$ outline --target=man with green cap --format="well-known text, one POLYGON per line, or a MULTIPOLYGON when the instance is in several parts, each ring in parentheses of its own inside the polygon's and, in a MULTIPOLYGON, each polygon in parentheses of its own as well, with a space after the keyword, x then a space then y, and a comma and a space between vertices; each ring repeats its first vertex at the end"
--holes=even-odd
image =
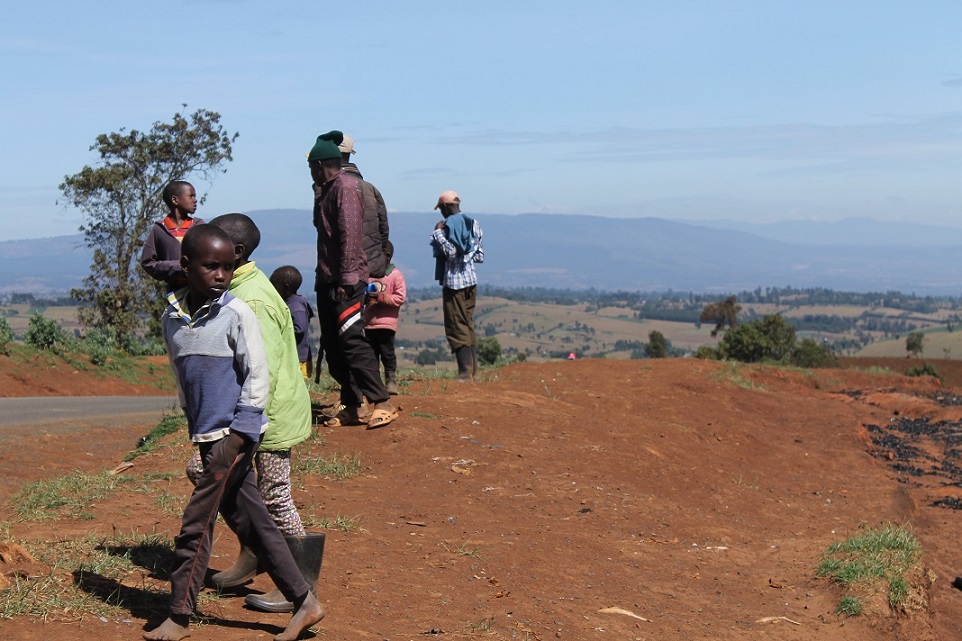
POLYGON ((324 424, 329 426, 362 425, 358 413, 365 396, 372 407, 368 428, 382 427, 394 421, 398 415, 380 375, 379 364, 372 348, 363 333, 363 306, 369 273, 367 261, 363 246, 363 222, 364 210, 361 185, 356 177, 342 171, 339 145, 344 139, 340 131, 331 131, 319 137, 307 157, 315 191, 313 222, 318 234, 316 278, 317 313, 321 329, 321 344, 327 355, 330 373, 341 387, 340 403, 345 407, 324 424))

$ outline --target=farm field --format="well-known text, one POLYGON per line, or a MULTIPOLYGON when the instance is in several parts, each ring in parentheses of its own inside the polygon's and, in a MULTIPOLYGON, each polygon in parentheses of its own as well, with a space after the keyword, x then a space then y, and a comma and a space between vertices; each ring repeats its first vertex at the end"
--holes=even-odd
MULTIPOLYGON (((922 357, 929 358, 962 359, 962 331, 949 332, 941 325, 922 332, 924 336, 922 357)), ((867 357, 907 357, 905 336, 880 341, 870 344, 858 351, 855 355, 867 357)))
MULTIPOLYGON (((711 326, 694 322, 639 318, 639 312, 627 306, 598 306, 584 302, 565 304, 519 301, 493 296, 480 296, 475 318, 478 336, 496 338, 509 360, 522 353, 536 363, 565 357, 571 352, 590 357, 628 359, 639 345, 646 342, 651 331, 660 331, 672 345, 683 353, 696 351, 700 346, 716 346, 718 339, 711 336, 711 326)), ((855 329, 835 330, 829 321, 824 329, 799 329, 798 336, 847 345, 840 353, 847 355, 896 357, 905 356, 905 337, 910 330, 926 334, 923 355, 930 358, 962 358, 962 332, 946 331, 950 325, 958 326, 959 309, 941 308, 925 314, 892 308, 845 305, 807 305, 740 303, 742 319, 777 313, 800 323, 816 317, 856 320, 869 319, 855 329)), ((435 350, 442 367, 453 361, 444 338, 440 297, 409 301, 402 309, 397 337, 399 366, 414 369, 419 352, 427 348, 435 350)), ((0 306, 16 335, 21 336, 26 329, 32 310, 26 305, 0 306)), ((79 332, 75 307, 47 307, 42 310, 43 316, 56 320, 70 333, 79 332)), ((312 327, 312 337, 317 341, 317 325, 312 327)))

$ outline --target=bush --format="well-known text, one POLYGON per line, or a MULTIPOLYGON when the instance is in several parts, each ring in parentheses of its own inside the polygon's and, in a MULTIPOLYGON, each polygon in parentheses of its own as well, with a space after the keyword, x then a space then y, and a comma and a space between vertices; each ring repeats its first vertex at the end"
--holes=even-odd
POLYGON ((800 341, 792 352, 791 361, 794 365, 805 368, 831 368, 839 366, 837 356, 829 345, 819 343, 814 340, 806 338, 800 341))
POLYGON ((7 344, 13 341, 13 332, 8 322, 5 317, 0 316, 0 354, 9 355, 9 351, 7 348, 7 344))
POLYGON ((27 344, 42 350, 58 351, 70 343, 66 333, 55 321, 46 318, 37 312, 30 318, 24 339, 27 344))
POLYGON ((117 345, 112 332, 101 329, 91 329, 80 343, 81 350, 89 355, 92 363, 97 366, 101 366, 105 365, 108 359, 116 353, 117 349, 117 345))
POLYGON ((438 359, 435 350, 423 349, 415 356, 415 363, 422 366, 435 365, 438 359))
POLYGON ((652 330, 648 335, 649 340, 645 348, 646 355, 650 358, 665 358, 669 355, 670 344, 662 333, 656 330, 652 330))
POLYGON ((907 376, 915 377, 928 376, 934 377, 941 381, 944 380, 936 368, 932 365, 928 363, 924 363, 924 364, 910 368, 905 372, 907 376))
POLYGON ((720 360, 721 356, 719 352, 716 348, 707 345, 703 345, 698 347, 694 354, 695 359, 696 358, 707 360, 720 360))
POLYGON ((478 341, 477 345, 478 359, 481 364, 488 365, 493 365, 497 363, 502 353, 502 349, 496 338, 483 338, 478 341))

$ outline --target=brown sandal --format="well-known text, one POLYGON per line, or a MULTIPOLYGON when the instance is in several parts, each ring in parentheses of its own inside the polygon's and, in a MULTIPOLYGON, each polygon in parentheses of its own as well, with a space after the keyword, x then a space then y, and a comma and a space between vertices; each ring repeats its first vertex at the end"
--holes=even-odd
POLYGON ((367 423, 368 429, 376 429, 388 425, 399 417, 399 414, 397 410, 392 408, 393 409, 375 409, 372 413, 370 418, 367 423))
POLYGON ((323 424, 326 427, 340 427, 365 425, 358 417, 356 410, 355 411, 347 408, 343 409, 334 416, 324 421, 323 424))

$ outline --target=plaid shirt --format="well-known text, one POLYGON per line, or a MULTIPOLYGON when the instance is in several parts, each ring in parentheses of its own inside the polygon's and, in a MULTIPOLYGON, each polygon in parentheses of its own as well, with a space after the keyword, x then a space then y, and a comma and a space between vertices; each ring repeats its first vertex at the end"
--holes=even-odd
POLYGON ((472 233, 476 245, 466 254, 461 254, 458 250, 446 237, 443 229, 432 231, 431 242, 435 249, 435 253, 440 252, 445 259, 444 276, 441 283, 444 288, 459 290, 478 285, 474 263, 483 263, 484 257, 481 227, 475 219, 472 226, 472 233))

